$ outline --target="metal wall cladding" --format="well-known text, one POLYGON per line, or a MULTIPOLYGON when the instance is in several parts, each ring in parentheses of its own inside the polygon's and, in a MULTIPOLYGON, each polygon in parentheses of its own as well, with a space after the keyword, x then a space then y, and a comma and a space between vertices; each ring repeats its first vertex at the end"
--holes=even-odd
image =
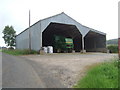
MULTIPOLYGON (((40 50, 41 44, 40 46, 41 39, 42 39, 40 35, 41 35, 40 32, 40 23, 41 22, 37 23, 34 25, 30 27, 30 31, 31 37, 30 36, 31 40, 31 48, 32 50, 36 50, 36 51, 40 50)), ((16 48, 19 49, 29 49, 29 29, 26 30, 16 37, 16 48)))
POLYGON ((41 41, 42 39, 40 27, 40 22, 37 23, 30 28, 31 38, 31 48, 32 50, 36 50, 36 51, 40 50, 40 47, 42 47, 41 41))
POLYGON ((25 31, 21 33, 21 34, 16 37, 16 48, 19 49, 28 49, 29 47, 29 32, 30 31, 26 30, 25 31))

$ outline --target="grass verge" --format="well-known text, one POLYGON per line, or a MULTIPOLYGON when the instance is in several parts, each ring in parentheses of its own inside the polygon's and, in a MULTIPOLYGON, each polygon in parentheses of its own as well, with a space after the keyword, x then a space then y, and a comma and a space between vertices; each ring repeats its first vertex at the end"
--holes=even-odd
POLYGON ((87 71, 86 75, 80 80, 79 80, 77 84, 72 87, 75 88, 118 88, 118 61, 116 58, 114 61, 108 62, 103 63, 94 67, 93 67, 87 71))
POLYGON ((25 50, 17 50, 19 49, 11 50, 3 49, 2 52, 13 55, 24 55, 33 54, 37 54, 39 52, 32 50, 31 51, 27 49, 25 50))

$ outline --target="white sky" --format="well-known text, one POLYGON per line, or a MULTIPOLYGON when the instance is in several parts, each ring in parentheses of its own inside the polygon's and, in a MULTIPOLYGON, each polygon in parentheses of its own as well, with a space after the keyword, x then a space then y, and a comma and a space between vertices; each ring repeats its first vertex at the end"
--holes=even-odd
POLYGON ((39 20, 51 16, 64 12, 71 17, 80 23, 84 25, 92 28, 106 33, 107 35, 107 40, 110 39, 118 38, 118 1, 120 0, 0 0, 0 46, 5 46, 4 41, 2 38, 3 34, 2 33, 3 30, 6 25, 12 25, 17 33, 18 34, 29 26, 28 20, 28 16, 29 8, 31 11, 31 24, 33 24, 39 20))

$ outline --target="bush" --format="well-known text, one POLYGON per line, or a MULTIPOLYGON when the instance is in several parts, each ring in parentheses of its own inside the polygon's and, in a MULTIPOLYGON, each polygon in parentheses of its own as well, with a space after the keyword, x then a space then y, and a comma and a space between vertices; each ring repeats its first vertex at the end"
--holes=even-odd
POLYGON ((106 49, 109 49, 111 53, 118 53, 118 45, 110 45, 106 47, 108 48, 106 49))

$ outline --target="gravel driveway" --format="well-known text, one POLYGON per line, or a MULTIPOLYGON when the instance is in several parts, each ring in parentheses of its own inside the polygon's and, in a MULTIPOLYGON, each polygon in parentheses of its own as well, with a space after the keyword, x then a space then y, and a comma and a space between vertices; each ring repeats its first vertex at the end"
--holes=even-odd
MULTIPOLYGON (((98 63, 107 61, 112 60, 110 59, 119 56, 116 54, 97 53, 88 53, 84 54, 76 53, 54 53, 54 54, 38 55, 27 55, 21 56, 31 61, 32 63, 30 64, 34 63, 34 67, 38 68, 37 69, 37 73, 38 71, 41 78, 42 78, 42 73, 48 74, 52 75, 50 77, 54 77, 56 78, 63 84, 67 87, 70 87, 74 85, 77 81, 78 80, 85 74, 86 69, 87 69, 92 65, 96 65, 98 63), (39 66, 43 66, 41 67, 45 69, 43 71, 39 71, 39 66)), ((44 77, 43 80, 49 79, 49 77, 45 77, 43 76, 44 77)), ((48 82, 49 82, 49 80, 45 81, 48 82)))

